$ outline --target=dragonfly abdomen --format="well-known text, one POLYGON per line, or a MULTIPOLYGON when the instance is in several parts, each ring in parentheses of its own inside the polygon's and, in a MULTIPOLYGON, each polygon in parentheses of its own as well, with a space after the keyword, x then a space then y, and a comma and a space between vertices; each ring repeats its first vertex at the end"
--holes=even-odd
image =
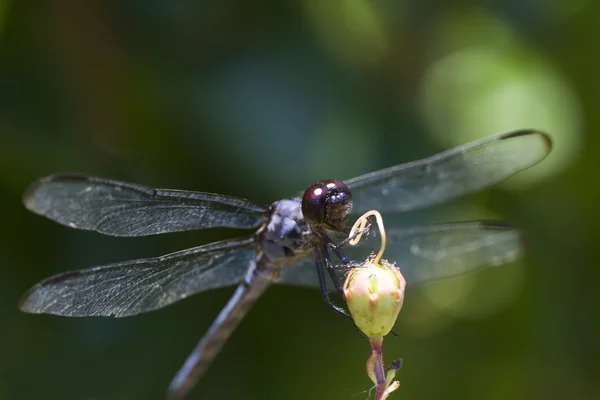
POLYGON ((251 262, 246 278, 238 286, 235 292, 191 354, 173 379, 168 390, 168 399, 182 399, 188 391, 193 388, 203 374, 258 298, 279 275, 279 270, 275 270, 263 268, 265 258, 261 258, 251 262))

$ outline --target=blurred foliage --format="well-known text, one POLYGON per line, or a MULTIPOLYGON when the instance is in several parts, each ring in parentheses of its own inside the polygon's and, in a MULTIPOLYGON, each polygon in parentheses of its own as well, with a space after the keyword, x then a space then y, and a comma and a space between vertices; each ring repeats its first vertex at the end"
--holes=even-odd
MULTIPOLYGON (((71 230, 26 212, 19 201, 24 188, 37 177, 60 171, 76 171, 156 186, 226 193, 265 203, 294 194, 316 180, 332 177, 341 179, 425 156, 472 139, 515 128, 545 128, 555 138, 554 154, 532 171, 484 193, 466 198, 448 211, 418 216, 427 220, 496 217, 511 221, 528 232, 528 253, 522 262, 409 289, 396 329, 400 337, 386 341, 386 357, 404 359, 400 387, 392 399, 600 399, 599 289, 600 191, 600 152, 598 84, 598 9, 593 1, 394 1, 390 0, 280 1, 85 1, 23 2, 0 0, 0 399, 160 399, 175 372, 231 294, 229 288, 205 293, 159 311, 127 319, 76 319, 21 314, 16 306, 20 295, 35 282, 54 273, 109 262, 161 254, 238 234, 222 229, 136 239, 118 239, 71 230)), ((317 291, 275 286, 259 301, 189 399, 366 399, 370 383, 363 370, 369 347, 346 322, 325 306, 317 291)))

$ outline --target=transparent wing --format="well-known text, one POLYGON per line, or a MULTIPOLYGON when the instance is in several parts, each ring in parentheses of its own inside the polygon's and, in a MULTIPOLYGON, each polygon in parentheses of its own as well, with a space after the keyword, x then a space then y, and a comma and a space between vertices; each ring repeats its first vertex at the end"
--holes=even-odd
POLYGON ((211 289, 237 284, 243 279, 251 261, 257 255, 252 237, 244 240, 227 240, 174 253, 160 257, 128 261, 59 274, 41 281, 24 294, 19 305, 22 311, 33 313, 44 313, 75 317, 92 316, 104 316, 125 317, 161 308, 193 294, 211 289))
MULTIPOLYGON (((454 276, 482 267, 500 265, 518 258, 523 251, 522 236, 521 232, 500 222, 489 221, 432 225, 405 229, 386 229, 387 237, 387 246, 383 258, 395 263, 400 269, 408 284, 454 276)), ((278 283, 303 286, 318 287, 318 283, 312 262, 305 260, 285 268, 278 283)), ((360 263, 368 257, 371 251, 378 251, 380 244, 378 233, 374 230, 356 246, 348 246, 343 250, 351 259, 360 263)), ((340 270, 339 277, 343 279, 344 272, 340 270)))
POLYGON ((481 189, 502 181, 520 171, 536 164, 545 158, 552 146, 550 138, 544 133, 531 130, 523 130, 490 137, 440 153, 429 158, 392 167, 367 174, 345 181, 353 195, 353 212, 361 214, 374 208, 381 212, 392 211, 402 212, 432 206, 481 189))
POLYGON ((295 262, 284 267, 276 283, 297 286, 305 286, 319 288, 319 283, 316 268, 316 262, 314 257, 311 252, 307 252, 305 257, 300 258, 295 262))
POLYGON ((264 217, 265 209, 240 198, 210 193, 149 188, 144 186, 83 175, 63 174, 42 178, 32 184, 24 194, 23 201, 27 209, 61 224, 74 228, 94 231, 113 236, 143 236, 171 232, 220 227, 248 229, 259 226, 264 217))

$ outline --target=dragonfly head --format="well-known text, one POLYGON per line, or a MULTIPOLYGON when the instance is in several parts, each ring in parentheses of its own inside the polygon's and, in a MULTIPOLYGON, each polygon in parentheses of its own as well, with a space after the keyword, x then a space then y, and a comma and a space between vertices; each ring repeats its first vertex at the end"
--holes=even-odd
POLYGON ((337 180, 329 179, 310 186, 304 193, 302 200, 302 211, 305 219, 309 224, 326 226, 329 229, 340 231, 345 227, 347 220, 352 208, 352 195, 349 188, 342 182, 337 180))

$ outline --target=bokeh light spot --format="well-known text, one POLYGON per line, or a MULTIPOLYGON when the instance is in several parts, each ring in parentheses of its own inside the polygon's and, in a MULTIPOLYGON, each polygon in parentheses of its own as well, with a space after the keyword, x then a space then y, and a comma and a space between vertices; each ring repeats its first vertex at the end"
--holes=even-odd
POLYGON ((364 0, 350 0, 346 1, 336 0, 329 1, 313 0, 306 0, 305 5, 307 18, 326 48, 337 56, 358 65, 369 65, 380 61, 386 52, 387 47, 385 32, 382 19, 372 1, 364 0))
MULTIPOLYGON (((465 36, 455 36, 451 43, 452 50, 432 64, 422 80, 419 103, 421 114, 434 139, 442 147, 451 147, 496 133, 528 128, 546 131, 551 135, 554 145, 553 151, 545 161, 504 183, 510 188, 525 187, 536 181, 549 177, 564 169, 575 160, 583 145, 583 127, 581 106, 568 83, 540 55, 536 55, 512 35, 507 34, 505 29, 497 29, 498 21, 492 24, 493 28, 486 30, 473 18, 468 20, 476 24, 479 37, 476 45, 465 36), (504 46, 488 45, 484 43, 499 43, 495 39, 500 34, 504 46), (461 37, 467 42, 462 48, 458 43, 461 37), (485 34, 490 36, 487 42, 485 34)), ((448 44, 448 38, 439 40, 448 44)), ((445 32, 439 31, 439 35, 443 37, 445 32)))
POLYGON ((515 300, 523 285, 523 266, 516 263, 495 268, 493 267, 482 273, 473 273, 461 275, 443 280, 430 282, 421 286, 425 298, 437 309, 452 316, 470 319, 481 319, 498 312, 505 308, 515 300))
MULTIPOLYGON (((477 319, 484 318, 500 311, 515 301, 523 286, 524 276, 526 266, 517 261, 516 263, 504 264, 493 266, 493 262, 475 271, 445 279, 427 282, 417 287, 419 294, 437 313, 441 313, 451 320, 458 318, 477 319)), ((472 201, 462 204, 453 204, 439 209, 431 215, 431 222, 485 220, 497 220, 501 218, 485 207, 479 206, 476 202, 472 201)))
POLYGON ((373 143, 365 132, 373 131, 371 126, 355 114, 341 111, 335 111, 330 113, 324 118, 324 122, 312 138, 313 142, 309 153, 307 166, 309 175, 319 179, 330 177, 337 179, 346 179, 352 176, 360 174, 368 170, 372 158, 379 154, 379 148, 373 143), (324 172, 329 175, 323 176, 324 172))

